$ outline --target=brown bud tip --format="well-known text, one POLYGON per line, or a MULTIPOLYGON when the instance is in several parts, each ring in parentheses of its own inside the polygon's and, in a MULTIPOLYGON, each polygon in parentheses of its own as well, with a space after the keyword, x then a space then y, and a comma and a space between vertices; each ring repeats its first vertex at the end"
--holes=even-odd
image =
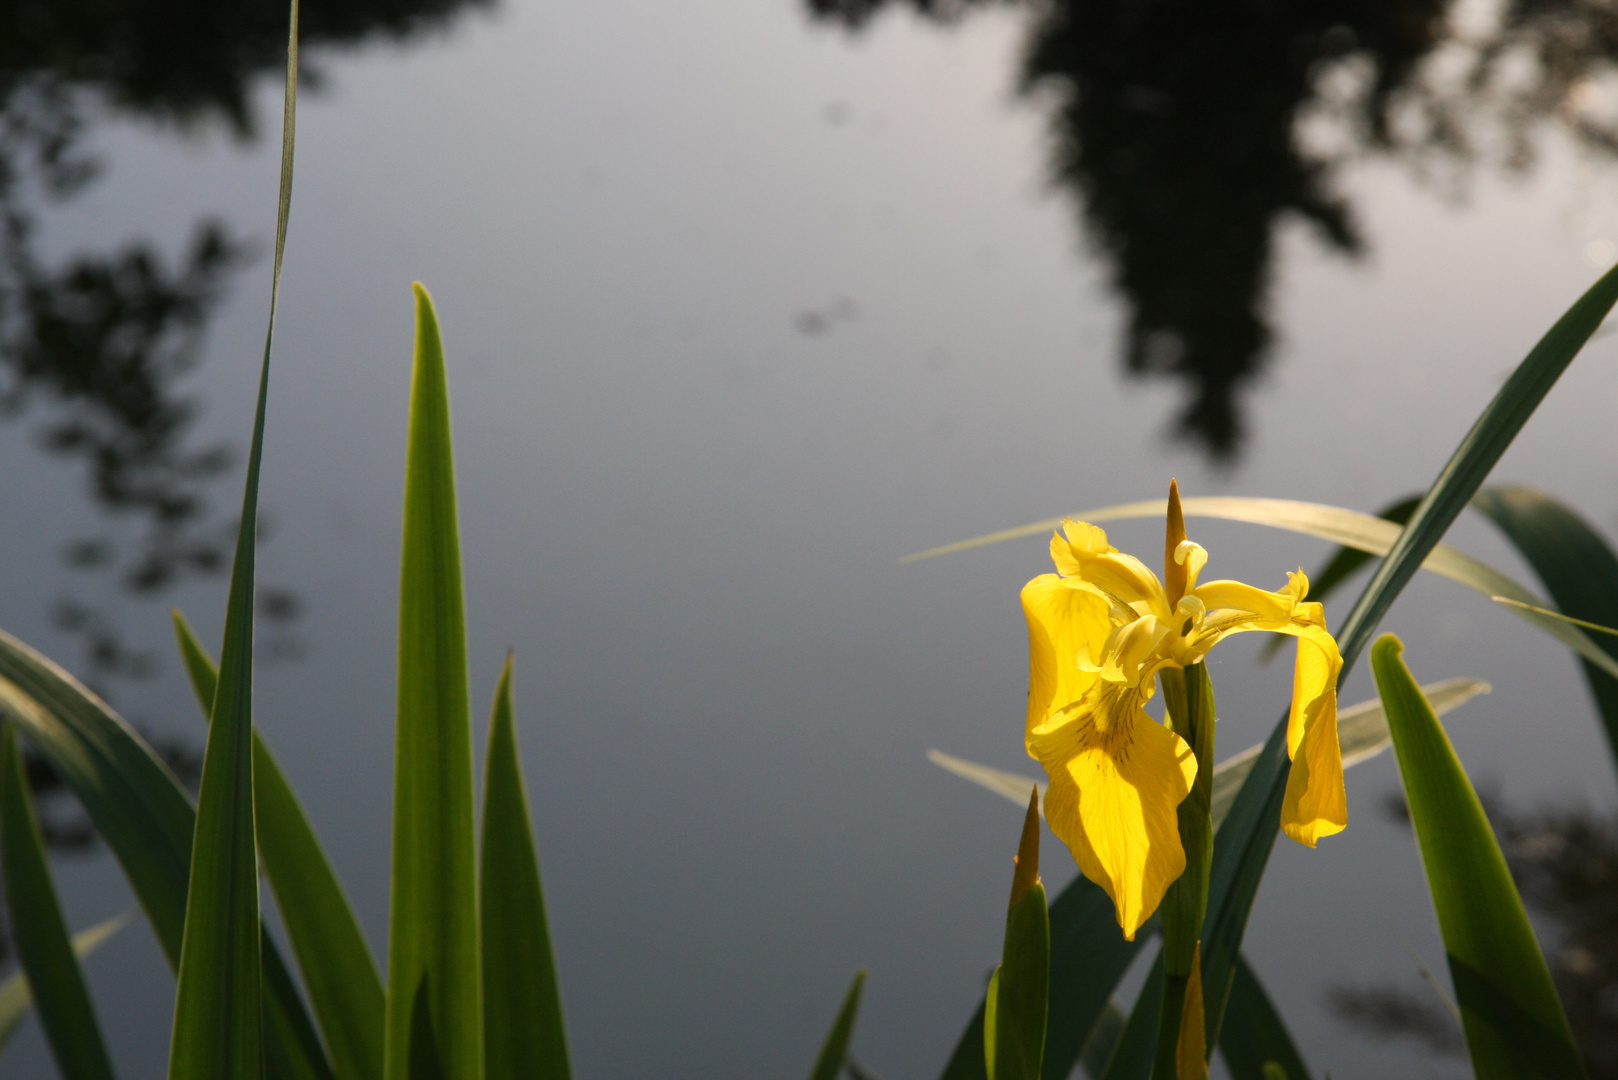
POLYGON ((1032 791, 1020 841, 1018 853, 1014 860, 1015 866, 1009 905, 1014 906, 1039 880, 1039 848, 1040 836, 1039 791, 1036 785, 1032 791))
POLYGON ((1176 480, 1171 479, 1167 506, 1166 525, 1164 586, 1171 609, 1184 596, 1187 582, 1187 573, 1184 565, 1176 561, 1176 552, 1181 542, 1187 539, 1181 502, 1176 480))

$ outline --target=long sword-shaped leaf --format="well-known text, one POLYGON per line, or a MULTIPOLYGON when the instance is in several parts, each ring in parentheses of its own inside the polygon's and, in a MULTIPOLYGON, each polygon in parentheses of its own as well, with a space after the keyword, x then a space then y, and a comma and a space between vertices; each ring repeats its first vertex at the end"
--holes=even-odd
MULTIPOLYGON (((258 730, 253 733, 256 809, 261 865, 273 889, 287 934, 339 1080, 381 1080, 385 1000, 380 976, 345 894, 291 786, 258 730)), ((206 718, 217 688, 217 667, 177 610, 171 614, 182 658, 206 718)))
MULTIPOLYGON (((1560 611, 1570 616, 1608 626, 1618 625, 1618 559, 1599 533, 1569 508, 1549 496, 1526 487, 1490 487, 1480 492, 1472 504, 1492 520, 1533 567, 1560 611)), ((1606 670, 1583 657, 1585 675, 1601 716, 1611 752, 1618 760, 1618 681, 1606 670)), ((1618 638, 1598 637, 1598 646, 1610 656, 1618 656, 1618 638)))
POLYGON ((571 1075, 559 987, 555 969, 538 861, 535 850, 517 746, 511 687, 512 661, 509 655, 497 685, 485 765, 481 858, 480 897, 484 992, 485 1076, 490 1080, 569 1080, 571 1075))
POLYGON ((845 1065, 858 1011, 866 974, 864 969, 856 972, 811 1073, 810 1080, 836 1080, 845 1065))
MULTIPOLYGON (((1618 299, 1617 266, 1596 282, 1549 330, 1507 380, 1446 463, 1338 632, 1343 664, 1339 682, 1346 678, 1383 616, 1464 507, 1472 499, 1491 469, 1618 299)), ((1283 714, 1221 829, 1223 851, 1216 845, 1209 914, 1204 943, 1204 978, 1209 1032, 1217 1038, 1246 922, 1279 827, 1278 816, 1290 766, 1283 749, 1286 719, 1283 714)))
POLYGON ((446 1080, 478 1080, 483 1071, 483 1051, 472 755, 466 645, 447 380, 439 328, 429 293, 418 283, 415 288, 417 331, 409 426, 402 555, 386 1059, 386 1080, 409 1080, 414 1015, 421 1009, 446 1080))
MULTIPOLYGON (((0 982, 0 1049, 6 1045, 33 1005, 33 995, 25 972, 18 970, 0 982)), ((74 953, 81 961, 130 921, 129 915, 124 913, 75 934, 71 940, 74 953)))
POLYGON ((1536 1078, 1583 1080, 1584 1068, 1554 985, 1502 853, 1475 792, 1444 731, 1402 659, 1402 644, 1390 633, 1379 639, 1372 651, 1372 667, 1388 716, 1403 784, 1444 943, 1474 1071, 1481 1080, 1536 1078))
MULTIPOLYGON (((1344 708, 1339 714, 1339 735, 1344 767, 1351 767, 1378 755, 1390 745, 1386 719, 1379 699, 1344 708)), ((1046 784, 1029 776, 976 763, 935 750, 928 751, 928 759, 940 767, 1020 805, 1031 785, 1038 787, 1043 801, 1046 784)), ((1213 778, 1212 815, 1216 826, 1223 820, 1263 747, 1260 743, 1219 763, 1213 778)), ((1426 685, 1422 688, 1438 714, 1443 715, 1476 695, 1490 692, 1489 684, 1480 680, 1457 678, 1426 685)))
MULTIPOLYGON (((108 706, 63 669, 0 630, 0 709, 19 725, 32 744, 44 754, 89 815, 94 826, 120 863, 171 966, 179 965, 195 812, 183 788, 153 750, 108 706)), ((325 1080, 332 1076, 316 1033, 277 947, 265 932, 262 941, 269 1036, 267 1063, 271 1076, 283 1080, 325 1080)))
POLYGON ((38 1007, 41 1021, 63 1080, 112 1080, 113 1070, 54 888, 13 725, 0 726, 0 869, 4 873, 5 896, 12 920, 12 937, 38 1007))
POLYGON ((249 1080, 261 1075, 263 1063, 263 973, 253 775, 252 686, 257 511, 270 364, 291 195, 298 68, 299 0, 291 0, 283 113, 282 149, 268 319, 238 536, 228 596, 218 689, 213 701, 197 808, 169 1067, 169 1080, 249 1080))
POLYGON ((1287 1080, 1309 1080, 1309 1072, 1277 1009, 1245 959, 1239 957, 1231 990, 1219 1049, 1233 1080, 1266 1080, 1266 1064, 1279 1067, 1287 1080))

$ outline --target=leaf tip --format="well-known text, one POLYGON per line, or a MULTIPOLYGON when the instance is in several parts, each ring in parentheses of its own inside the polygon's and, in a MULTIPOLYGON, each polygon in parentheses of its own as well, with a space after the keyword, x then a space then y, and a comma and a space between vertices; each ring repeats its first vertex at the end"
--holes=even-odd
POLYGON ((1009 906, 1014 907, 1039 880, 1039 850, 1040 834, 1039 791, 1037 785, 1032 789, 1017 854, 1014 859, 1015 866, 1009 906))

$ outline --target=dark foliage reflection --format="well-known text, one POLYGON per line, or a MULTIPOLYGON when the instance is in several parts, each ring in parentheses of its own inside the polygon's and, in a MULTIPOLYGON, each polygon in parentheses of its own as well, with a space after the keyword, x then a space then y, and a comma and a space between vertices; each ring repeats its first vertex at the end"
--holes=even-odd
POLYGON ((1352 257, 1364 247, 1350 203, 1332 183, 1343 163, 1368 154, 1397 154, 1428 176, 1458 181, 1463 164, 1483 158, 1517 170, 1531 165, 1541 122, 1554 121, 1582 145, 1605 154, 1618 151, 1618 114, 1597 89, 1618 56, 1618 10, 1602 0, 1510 0, 1465 24, 1446 0, 891 0, 805 0, 812 16, 858 30, 886 6, 905 6, 930 19, 951 22, 988 5, 1025 7, 1033 20, 1019 83, 1049 111, 1053 136, 1051 177, 1075 197, 1088 241, 1104 252, 1131 313, 1124 360, 1131 374, 1174 377, 1187 385, 1188 399, 1173 428, 1222 460, 1238 452, 1244 429, 1239 393, 1261 370, 1273 340, 1267 298, 1279 225, 1301 221, 1330 249, 1352 257))
MULTIPOLYGON (((86 147, 96 124, 122 114, 184 128, 222 127, 240 138, 252 138, 256 122, 248 101, 256 78, 275 75, 285 63, 286 6, 282 0, 251 0, 223 5, 184 0, 24 0, 0 6, 0 419, 33 414, 42 449, 81 464, 109 524, 100 535, 72 540, 64 550, 70 566, 109 575, 130 592, 148 596, 191 574, 217 573, 226 567, 235 522, 221 517, 207 495, 234 457, 226 445, 199 446, 191 436, 197 405, 182 389, 184 375, 200 361, 208 321, 250 252, 248 246, 216 220, 198 220, 179 257, 164 257, 185 238, 134 239, 59 261, 45 258, 41 238, 52 212, 91 186, 106 164, 86 147)), ((302 37, 309 52, 381 38, 400 41, 447 24, 457 11, 487 0, 305 0, 302 37)), ((110 677, 139 677, 152 669, 152 656, 130 646, 102 604, 64 596, 54 613, 58 626, 83 641, 85 669, 102 685, 110 677)), ((264 651, 271 660, 297 653, 288 627, 299 606, 294 595, 272 588, 260 604, 268 623, 264 651)), ((303 81, 319 83, 310 67, 303 81)))
MULTIPOLYGON (((65 544, 68 565, 110 577, 123 591, 148 597, 186 577, 226 570, 237 523, 209 500, 210 491, 235 456, 227 445, 196 445, 191 433, 198 405, 183 389, 184 376, 202 360, 205 330, 234 273, 247 263, 250 247, 214 219, 197 220, 189 237, 137 239, 53 261, 41 240, 52 213, 92 186, 106 165, 87 146, 96 124, 131 115, 176 128, 220 127, 245 140, 256 133, 249 95, 258 76, 275 76, 285 64, 285 0, 246 0, 225 4, 186 0, 23 0, 0 6, 0 419, 31 418, 42 449, 83 466, 93 500, 109 520, 104 532, 65 544), (162 253, 178 244, 185 249, 177 259, 162 253)), ((457 12, 491 0, 303 0, 304 56, 380 38, 400 42, 447 25, 457 12)), ((131 646, 102 601, 64 595, 53 612, 57 625, 84 643, 83 670, 103 688, 111 678, 143 676, 154 666, 151 654, 131 646)), ((85 850, 93 844, 93 832, 42 758, 27 760, 48 844, 56 851, 85 850)), ((268 660, 295 656, 299 640, 289 632, 300 608, 296 595, 272 585, 261 590, 259 610, 266 623, 259 650, 268 660)), ((184 782, 194 783, 200 761, 190 740, 148 737, 184 782)), ((318 70, 306 66, 301 81, 318 85, 318 70)), ((0 961, 8 952, 0 923, 0 961)))

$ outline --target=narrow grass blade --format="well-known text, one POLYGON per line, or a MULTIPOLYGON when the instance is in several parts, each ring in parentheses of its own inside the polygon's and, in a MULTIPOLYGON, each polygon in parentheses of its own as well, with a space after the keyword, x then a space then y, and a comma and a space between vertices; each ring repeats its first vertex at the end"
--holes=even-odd
MULTIPOLYGON (((253 731, 256 808, 261 865, 270 884, 338 1080, 381 1080, 385 1001, 381 978, 344 892, 290 784, 261 735, 253 731)), ((180 651, 205 717, 214 699, 217 682, 216 666, 179 611, 171 613, 180 651)))
MULTIPOLYGON (((153 750, 107 705, 65 671, 18 640, 0 631, 0 709, 21 728, 71 789, 122 867, 170 964, 177 967, 181 950, 195 812, 184 790, 153 750)), ((269 1039, 266 1058, 270 1075, 278 1080, 327 1080, 331 1073, 313 1026, 274 942, 264 933, 262 941, 269 1039)))
MULTIPOLYGON (((33 995, 25 972, 19 970, 0 982, 0 1050, 6 1045, 33 1005, 33 995)), ((124 913, 104 921, 74 935, 71 940, 74 953, 81 961, 130 921, 129 915, 124 913)))
POLYGON ((568 1080, 571 1074, 561 1000, 517 744, 511 690, 512 659, 508 656, 496 690, 485 765, 481 858, 480 899, 484 992, 485 1075, 489 1080, 568 1080))
POLYGON ((1084 1046, 1079 1062, 1088 1078, 1098 1078, 1102 1076, 1117 1047, 1126 1026, 1128 1017, 1114 996, 1097 1021, 1084 1046))
MULTIPOLYGON (((1290 500, 1241 497, 1200 497, 1183 499, 1183 513, 1188 517, 1207 517, 1275 527, 1334 542, 1343 547, 1375 555, 1391 553, 1401 534, 1399 526, 1388 520, 1341 507, 1290 500)), ((1618 679, 1618 661, 1575 626, 1531 610, 1546 606, 1543 600, 1509 576, 1447 545, 1437 544, 1425 551, 1421 567, 1467 587, 1486 597, 1503 596, 1528 606, 1506 609, 1574 650, 1586 660, 1618 679)), ((1094 523, 1142 517, 1162 517, 1168 504, 1162 499, 1095 509, 1072 516, 1094 523)), ((1053 522, 1042 522, 1017 531, 1020 536, 1027 530, 1047 531, 1053 522)), ((952 545, 935 551, 957 550, 961 545, 952 545)), ((975 546, 979 541, 965 541, 965 546, 975 546)), ((934 554, 926 551, 915 558, 934 554)))
POLYGON ((811 1073, 810 1080, 835 1080, 842 1071, 846 1062, 867 972, 863 969, 856 972, 811 1073))
POLYGON ((197 807, 169 1068, 169 1080, 233 1080, 259 1077, 264 1062, 263 986, 251 717, 257 509, 271 355, 291 196, 298 69, 299 4, 291 0, 284 98, 282 151, 269 311, 239 529, 227 604, 219 683, 212 708, 197 807))
POLYGON ((1296 1045, 1268 994, 1246 960, 1239 959, 1231 989, 1219 1049, 1233 1080, 1266 1080, 1266 1064, 1280 1068, 1287 1080, 1309 1080, 1310 1074, 1296 1045))
MULTIPOLYGON (((1472 505, 1496 524, 1534 569, 1560 611, 1569 616, 1608 626, 1618 625, 1618 558, 1597 531, 1564 504, 1542 493, 1526 487, 1492 487, 1479 492, 1472 505)), ((1599 711, 1611 752, 1618 761, 1618 678, 1582 656, 1585 675, 1599 711)), ((1618 641, 1601 637, 1599 646, 1608 656, 1618 657, 1618 641)))
POLYGON ((1474 790, 1443 729, 1405 665, 1398 637, 1383 634, 1372 650, 1372 668, 1385 705, 1410 812, 1441 931, 1474 1072, 1482 1080, 1530 1077, 1582 1080, 1586 1073, 1547 967, 1501 851, 1474 790))
MULTIPOLYGON (((1310 588, 1304 600, 1311 602, 1324 602, 1362 568, 1371 562, 1374 556, 1371 552, 1356 548, 1339 546, 1318 571, 1309 574, 1310 588)), ((1391 503, 1376 515, 1382 519, 1403 526, 1420 503, 1421 495, 1413 495, 1391 503)), ((1260 660, 1268 663, 1287 643, 1287 637, 1273 634, 1260 649, 1260 660)))
POLYGON ((466 645, 447 380, 438 324, 429 293, 418 283, 415 288, 417 333, 409 424, 402 553, 386 1061, 386 1080, 408 1080, 414 1004, 425 986, 424 1015, 447 1080, 477 1080, 483 1072, 482 1020, 472 756, 466 645))
MULTIPOLYGON (((1380 700, 1372 700, 1341 710, 1338 717, 1340 743, 1345 769, 1381 754, 1391 743, 1380 700)), ((1042 801, 1047 784, 1030 776, 968 761, 934 749, 928 751, 927 758, 938 766, 1020 805, 1031 785, 1038 787, 1042 801)), ((1217 764, 1213 779, 1212 816, 1216 826, 1224 819, 1263 745, 1253 746, 1217 764)), ((1477 695, 1490 692, 1490 684, 1478 679, 1454 678, 1421 687, 1438 714, 1442 716, 1477 695)))
POLYGON ((13 724, 0 725, 0 869, 3 873, 6 899, 12 922, 12 939, 17 950, 22 971, 26 973, 52 1053, 63 1080, 112 1080, 113 1072, 53 884, 13 724))

